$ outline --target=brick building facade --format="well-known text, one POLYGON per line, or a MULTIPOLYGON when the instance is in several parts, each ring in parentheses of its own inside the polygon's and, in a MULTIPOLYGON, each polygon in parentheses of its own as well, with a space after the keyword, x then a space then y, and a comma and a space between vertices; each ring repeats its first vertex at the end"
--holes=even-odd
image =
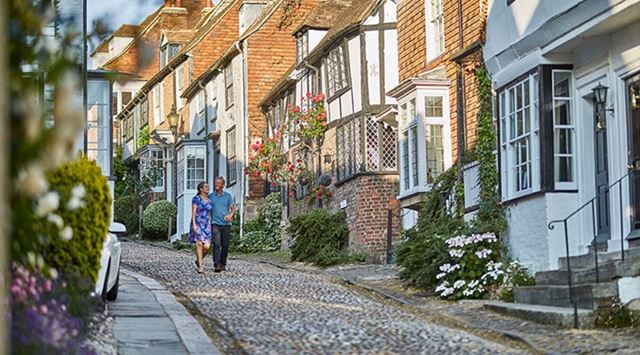
MULTIPOLYGON (((461 163, 461 155, 466 151, 474 148, 477 138, 478 88, 474 70, 482 63, 481 45, 483 41, 487 9, 486 1, 405 0, 398 5, 398 45, 400 85, 388 93, 398 99, 399 146, 400 168, 400 198, 402 207, 417 210, 423 193, 427 191, 432 180, 453 164, 461 163)), ((408 211, 404 227, 409 227, 415 223, 417 213, 408 211)))
MULTIPOLYGON (((263 99, 260 104, 271 134, 288 119, 286 107, 299 105, 306 93, 325 92, 328 123, 320 153, 320 158, 297 143, 285 144, 292 162, 298 159, 304 162, 309 170, 332 178, 333 197, 322 206, 333 212, 345 210, 350 231, 348 248, 366 253, 369 261, 380 262, 385 259, 387 234, 387 212, 390 207, 395 215, 391 233, 394 239, 399 238, 401 229, 397 216, 399 212, 393 203, 397 195, 396 130, 381 119, 381 113, 393 107, 394 100, 384 95, 384 91, 397 85, 397 68, 395 16, 396 7, 394 2, 377 0, 355 0, 351 1, 320 1, 318 6, 293 34, 298 42, 295 63, 263 99)), ((305 200, 310 191, 308 185, 283 186, 286 206, 286 219, 311 209, 305 200)))

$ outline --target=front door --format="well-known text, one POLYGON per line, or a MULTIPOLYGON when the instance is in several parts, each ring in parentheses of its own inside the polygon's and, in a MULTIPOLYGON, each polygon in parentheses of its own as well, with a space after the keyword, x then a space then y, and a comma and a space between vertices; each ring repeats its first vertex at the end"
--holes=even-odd
POLYGON ((609 202, 609 192, 607 188, 609 183, 608 176, 607 138, 606 131, 606 123, 605 116, 606 112, 601 105, 596 104, 594 99, 594 109, 595 115, 594 119, 595 125, 594 135, 595 139, 595 174, 596 198, 596 213, 598 233, 597 241, 602 242, 610 239, 610 225, 609 202))
POLYGON ((631 232, 640 230, 640 73, 627 81, 627 88, 629 113, 628 117, 629 137, 629 155, 628 168, 630 172, 630 203, 632 220, 631 221, 631 232))

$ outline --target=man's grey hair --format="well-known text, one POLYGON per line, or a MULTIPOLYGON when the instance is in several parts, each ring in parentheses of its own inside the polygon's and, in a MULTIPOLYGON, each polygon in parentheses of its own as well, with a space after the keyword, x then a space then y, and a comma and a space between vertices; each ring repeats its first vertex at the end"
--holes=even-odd
POLYGON ((216 181, 220 180, 224 183, 222 184, 226 183, 224 178, 221 176, 217 176, 219 177, 216 177, 214 181, 216 181))

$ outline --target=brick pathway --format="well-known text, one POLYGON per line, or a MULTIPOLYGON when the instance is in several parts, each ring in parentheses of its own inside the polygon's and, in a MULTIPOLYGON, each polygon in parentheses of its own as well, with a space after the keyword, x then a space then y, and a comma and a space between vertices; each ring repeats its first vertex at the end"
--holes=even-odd
POLYGON ((240 260, 230 260, 228 272, 214 273, 211 258, 207 258, 206 273, 202 275, 196 273, 193 255, 164 248, 130 242, 124 242, 122 259, 123 265, 154 278, 181 298, 205 325, 205 329, 221 350, 233 353, 352 353, 515 353, 523 351, 480 338, 462 331, 440 326, 395 306, 374 300, 333 281, 329 276, 284 269, 266 264, 240 260))

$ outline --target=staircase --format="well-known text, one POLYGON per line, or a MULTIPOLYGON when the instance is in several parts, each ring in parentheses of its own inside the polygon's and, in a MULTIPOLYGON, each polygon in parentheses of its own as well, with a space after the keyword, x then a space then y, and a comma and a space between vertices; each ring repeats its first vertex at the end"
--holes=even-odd
POLYGON ((567 257, 559 258, 560 269, 556 270, 537 272, 535 276, 536 286, 514 288, 514 295, 516 303, 492 302, 487 303, 485 307, 497 312, 530 320, 545 324, 553 324, 565 327, 572 327, 577 323, 580 328, 590 328, 594 326, 595 316, 595 311, 603 307, 608 307, 619 298, 623 301, 640 298, 640 246, 625 250, 625 258, 623 262, 621 252, 598 252, 598 268, 596 272, 594 250, 584 255, 570 257, 571 270, 567 270, 567 257), (578 310, 575 314, 569 286, 569 278, 571 278, 573 297, 578 310))

